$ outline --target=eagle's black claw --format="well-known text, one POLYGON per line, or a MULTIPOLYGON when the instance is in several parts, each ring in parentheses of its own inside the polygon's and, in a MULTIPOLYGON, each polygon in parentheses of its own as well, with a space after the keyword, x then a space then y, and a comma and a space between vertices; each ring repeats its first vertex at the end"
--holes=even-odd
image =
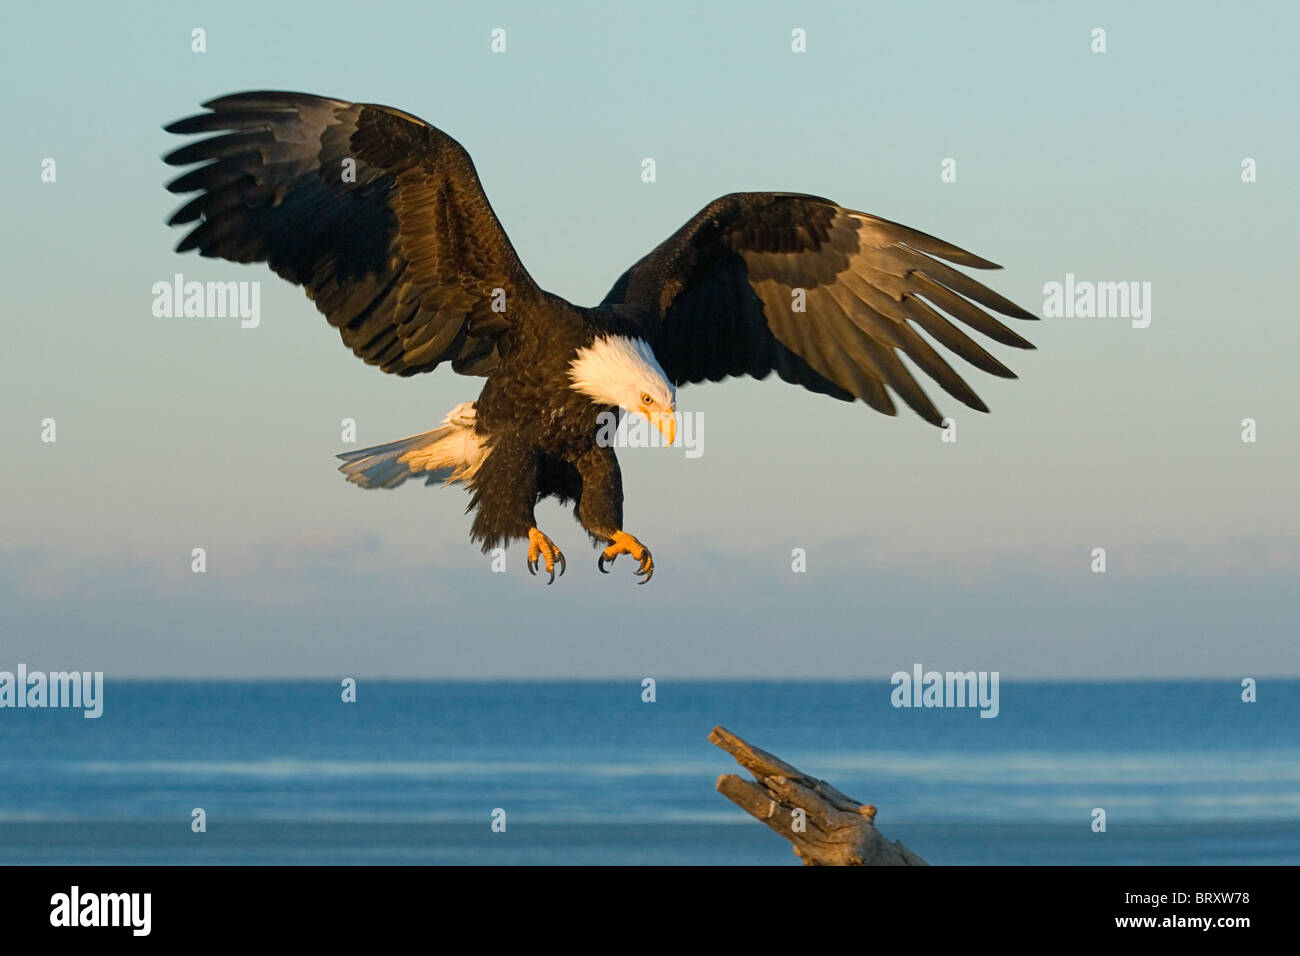
POLYGON ((603 573, 610 573, 606 568, 606 564, 612 565, 620 554, 628 554, 639 564, 633 573, 642 578, 637 584, 647 583, 653 575, 654 567, 650 551, 632 536, 620 531, 610 539, 611 543, 598 557, 598 569, 603 573))
POLYGON ((560 576, 566 569, 565 559, 562 553, 549 538, 535 527, 530 529, 528 534, 529 550, 526 560, 530 575, 536 576, 543 566, 548 573, 548 585, 553 584, 557 576, 556 569, 557 563, 560 576))

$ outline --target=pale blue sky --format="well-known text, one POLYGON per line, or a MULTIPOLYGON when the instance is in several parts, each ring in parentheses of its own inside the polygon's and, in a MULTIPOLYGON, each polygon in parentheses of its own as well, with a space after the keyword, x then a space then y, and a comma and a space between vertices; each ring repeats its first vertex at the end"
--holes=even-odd
POLYGON ((4 30, 3 279, 8 346, 0 353, 0 435, 8 452, 0 527, 0 663, 134 675, 667 676, 866 676, 925 666, 998 670, 1010 677, 1300 675, 1295 630, 1300 541, 1294 375, 1300 283, 1295 265, 1299 154, 1295 5, 730 3, 725 5, 220 3, 15 7, 4 30), (482 384, 449 372, 398 380, 356 361, 303 295, 265 270, 176 255, 162 154, 178 142, 160 128, 218 94, 256 88, 293 89, 402 107, 445 129, 469 150, 500 219, 538 283, 583 305, 597 302, 619 273, 719 193, 772 187, 814 193, 927 230, 1005 265, 990 284, 1037 313, 1044 283, 1066 278, 1153 283, 1153 323, 1145 330, 1118 319, 1054 319, 1019 326, 1037 352, 991 347, 1021 379, 965 376, 994 410, 983 417, 928 389, 959 425, 955 446, 905 408, 895 420, 768 380, 683 389, 678 404, 706 420, 704 457, 660 450, 622 451, 629 528, 655 551, 655 581, 640 589, 622 563, 606 578, 569 512, 543 504, 538 520, 569 556, 569 573, 551 589, 525 574, 513 549, 510 574, 496 575, 469 540, 464 493, 411 486, 389 493, 358 491, 336 473, 340 418, 355 417, 363 445, 424 431, 482 384), (150 287, 180 271, 189 279, 262 279, 261 324, 154 318, 150 287), (191 548, 207 548, 209 573, 189 573, 191 548), (1091 548, 1108 548, 1108 573, 1089 572, 1091 548), (808 549, 808 574, 790 573, 791 548, 808 549), (58 444, 40 444, 39 422, 57 418, 58 444), (489 52, 491 28, 507 29, 508 53, 489 52), (1259 182, 1241 183, 1242 157, 1257 159, 1259 182), (1240 442, 1245 416, 1258 419, 1259 443, 1240 442), (807 30, 808 53, 790 53, 792 28, 807 30), (1092 28, 1106 28, 1108 53, 1089 51, 1092 28), (656 158, 658 182, 640 182, 641 158, 656 158), (189 52, 194 26, 207 29, 207 53, 189 52), (42 158, 57 159, 57 183, 40 182, 42 158), (957 159, 958 182, 939 181, 943 158, 957 159))

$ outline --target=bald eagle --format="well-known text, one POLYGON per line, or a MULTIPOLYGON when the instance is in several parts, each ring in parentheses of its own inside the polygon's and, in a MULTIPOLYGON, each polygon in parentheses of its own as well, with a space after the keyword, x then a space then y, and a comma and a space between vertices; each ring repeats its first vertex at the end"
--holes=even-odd
POLYGON ((431 483, 463 482, 472 494, 472 538, 487 550, 514 540, 528 541, 528 570, 564 573, 566 559, 534 520, 534 505, 549 495, 574 504, 575 515, 600 550, 598 570, 627 553, 645 584, 655 569, 649 549, 624 529, 620 465, 599 425, 622 413, 644 416, 672 444, 677 423, 676 386, 739 376, 779 378, 842 401, 860 400, 887 416, 897 413, 889 389, 934 426, 944 418, 900 359, 902 353, 956 400, 984 412, 988 408, 921 332, 984 372, 1011 379, 1014 374, 951 321, 950 317, 1007 346, 1034 347, 980 306, 1020 320, 1036 317, 940 260, 986 270, 997 265, 922 232, 806 194, 736 192, 714 200, 621 276, 597 308, 580 307, 540 288, 524 268, 487 200, 468 153, 446 133, 401 110, 289 92, 250 92, 215 98, 199 113, 164 127, 173 134, 218 134, 189 142, 163 158, 171 166, 196 166, 167 184, 173 194, 197 193, 168 222, 190 227, 176 249, 237 262, 264 262, 278 275, 302 288, 356 356, 388 373, 409 377, 448 364, 458 373, 487 378, 476 400, 458 406, 432 431, 340 456, 348 480, 365 488, 391 488, 418 474, 431 483))

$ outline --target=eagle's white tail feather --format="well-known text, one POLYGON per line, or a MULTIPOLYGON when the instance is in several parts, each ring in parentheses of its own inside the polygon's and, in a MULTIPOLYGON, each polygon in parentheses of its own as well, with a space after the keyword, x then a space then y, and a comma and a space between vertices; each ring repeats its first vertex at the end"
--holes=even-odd
POLYGON ((440 483, 447 484, 468 479, 476 473, 488 451, 474 431, 475 411, 473 403, 461 403, 448 414, 440 428, 386 444, 337 455, 346 463, 339 468, 351 482, 367 488, 395 488, 414 475, 426 475, 426 484, 440 483))

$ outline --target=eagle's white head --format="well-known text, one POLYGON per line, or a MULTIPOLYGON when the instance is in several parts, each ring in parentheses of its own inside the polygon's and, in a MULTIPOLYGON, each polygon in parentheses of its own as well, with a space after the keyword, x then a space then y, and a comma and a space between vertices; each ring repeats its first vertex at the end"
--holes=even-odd
POLYGON ((672 445, 676 430, 675 407, 675 388, 660 365, 648 343, 641 339, 618 335, 605 335, 596 338, 591 346, 579 349, 570 365, 571 387, 601 405, 619 406, 631 413, 642 414, 659 429, 667 444, 672 445))

